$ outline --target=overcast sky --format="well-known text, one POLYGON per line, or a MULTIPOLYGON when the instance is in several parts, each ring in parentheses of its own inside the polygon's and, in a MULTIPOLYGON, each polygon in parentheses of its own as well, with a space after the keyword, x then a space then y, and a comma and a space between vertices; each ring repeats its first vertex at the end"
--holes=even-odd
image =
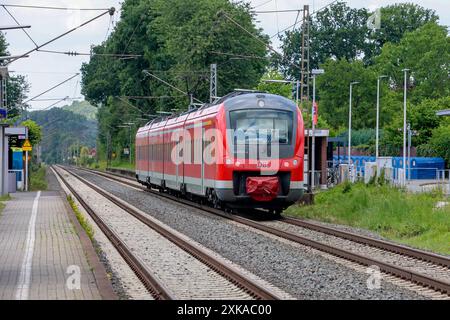
MULTIPOLYGON (((10 65, 9 70, 26 76, 31 85, 30 97, 37 95, 60 82, 79 72, 81 64, 89 61, 89 57, 81 56, 70 56, 36 52, 31 54, 29 58, 18 60, 10 65)), ((8 9, 21 24, 28 24, 32 26, 28 31, 31 36, 37 43, 41 44, 71 28, 101 13, 96 11, 62 11, 29 9, 8 7, 8 9)), ((100 44, 111 31, 112 27, 120 17, 119 11, 111 19, 108 14, 42 49, 62 51, 75 51, 84 53, 89 52, 91 45, 100 44)), ((434 9, 441 18, 440 24, 450 26, 450 0, 410 0, 406 1, 384 0, 348 0, 347 2, 351 7, 375 9, 381 6, 402 2, 411 2, 419 4, 427 8, 434 9)), ((114 0, 0 0, 0 4, 41 5, 48 6, 88 8, 105 8, 114 7, 119 10, 121 1, 114 0)), ((312 12, 332 2, 331 0, 250 0, 252 6, 261 11, 268 10, 298 9, 309 3, 312 12)), ((258 14, 258 24, 271 36, 293 24, 296 18, 296 13, 262 14, 258 14)), ((7 31, 6 37, 9 44, 9 50, 12 55, 17 55, 25 52, 33 48, 33 44, 22 31, 18 30, 7 31)), ((80 90, 80 76, 41 97, 46 98, 81 97, 80 90)), ((0 9, 0 25, 11 25, 16 24, 1 6, 0 9)), ((52 102, 39 101, 31 103, 33 109, 41 109, 49 106, 52 102)), ((59 103, 60 107, 66 103, 59 103)), ((279 44, 274 41, 275 47, 279 44)))

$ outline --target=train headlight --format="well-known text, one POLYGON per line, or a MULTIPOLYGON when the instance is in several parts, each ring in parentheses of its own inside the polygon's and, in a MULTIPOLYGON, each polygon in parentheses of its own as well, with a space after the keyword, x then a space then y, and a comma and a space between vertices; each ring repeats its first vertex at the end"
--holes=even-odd
POLYGON ((289 167, 289 162, 285 161, 287 162, 284 162, 284 166, 287 167, 289 167))
POLYGON ((229 165, 231 165, 233 163, 231 159, 227 158, 226 160, 226 164, 229 165))
POLYGON ((234 164, 238 167, 240 166, 240 162, 238 161, 234 164))
POLYGON ((293 165, 296 166, 298 165, 298 161, 297 160, 293 160, 293 165))

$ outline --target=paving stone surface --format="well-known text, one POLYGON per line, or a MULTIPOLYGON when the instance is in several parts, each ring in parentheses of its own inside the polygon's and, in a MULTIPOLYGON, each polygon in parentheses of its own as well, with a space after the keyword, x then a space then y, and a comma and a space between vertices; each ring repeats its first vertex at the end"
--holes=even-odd
POLYGON ((52 191, 48 192, 41 192, 37 198, 37 192, 21 193, 13 194, 10 201, 5 202, 6 206, 0 216, 0 299, 7 300, 21 299, 40 300, 56 299, 60 300, 101 299, 99 290, 79 238, 68 217, 63 200, 58 192, 52 191))

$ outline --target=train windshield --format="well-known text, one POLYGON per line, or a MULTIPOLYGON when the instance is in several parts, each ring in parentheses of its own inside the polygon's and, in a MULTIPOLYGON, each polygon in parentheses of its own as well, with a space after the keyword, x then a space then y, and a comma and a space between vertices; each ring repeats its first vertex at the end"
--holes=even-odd
POLYGON ((235 144, 253 144, 270 143, 291 144, 293 132, 293 112, 267 109, 248 109, 244 110, 230 111, 230 123, 231 127, 234 131, 234 140, 235 144))

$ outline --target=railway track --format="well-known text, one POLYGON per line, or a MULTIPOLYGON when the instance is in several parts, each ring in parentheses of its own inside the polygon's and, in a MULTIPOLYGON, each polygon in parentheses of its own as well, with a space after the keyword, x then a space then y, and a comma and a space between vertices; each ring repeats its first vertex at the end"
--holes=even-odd
MULTIPOLYGON (((222 262, 206 251, 161 225, 156 223, 127 204, 110 195, 99 187, 92 184, 66 168, 57 166, 78 180, 140 221, 183 250, 209 268, 213 270, 220 275, 255 299, 262 300, 277 300, 281 298, 269 289, 265 288, 245 274, 241 272, 232 266, 222 262)), ((54 170, 67 187, 98 225, 122 256, 144 285, 156 299, 177 299, 165 287, 163 283, 147 271, 146 267, 137 259, 126 245, 88 205, 83 199, 57 170, 54 170)))
MULTIPOLYGON (((205 212, 219 216, 287 240, 316 249, 323 252, 357 263, 364 266, 378 266, 381 271, 399 278, 436 291, 446 295, 450 296, 450 283, 445 279, 441 279, 438 277, 432 277, 426 274, 400 266, 396 264, 387 262, 335 246, 331 245, 302 236, 256 221, 236 215, 232 215, 216 209, 183 199, 179 198, 140 186, 134 179, 120 175, 90 170, 82 169, 135 188, 143 190, 163 199, 169 199, 178 203, 199 209, 205 212)), ((447 257, 400 245, 381 240, 375 239, 302 220, 284 217, 279 221, 284 224, 300 227, 334 237, 346 240, 369 247, 378 249, 381 252, 386 252, 396 254, 407 258, 414 263, 421 263, 432 270, 433 274, 435 269, 437 274, 450 275, 450 259, 447 257)))

